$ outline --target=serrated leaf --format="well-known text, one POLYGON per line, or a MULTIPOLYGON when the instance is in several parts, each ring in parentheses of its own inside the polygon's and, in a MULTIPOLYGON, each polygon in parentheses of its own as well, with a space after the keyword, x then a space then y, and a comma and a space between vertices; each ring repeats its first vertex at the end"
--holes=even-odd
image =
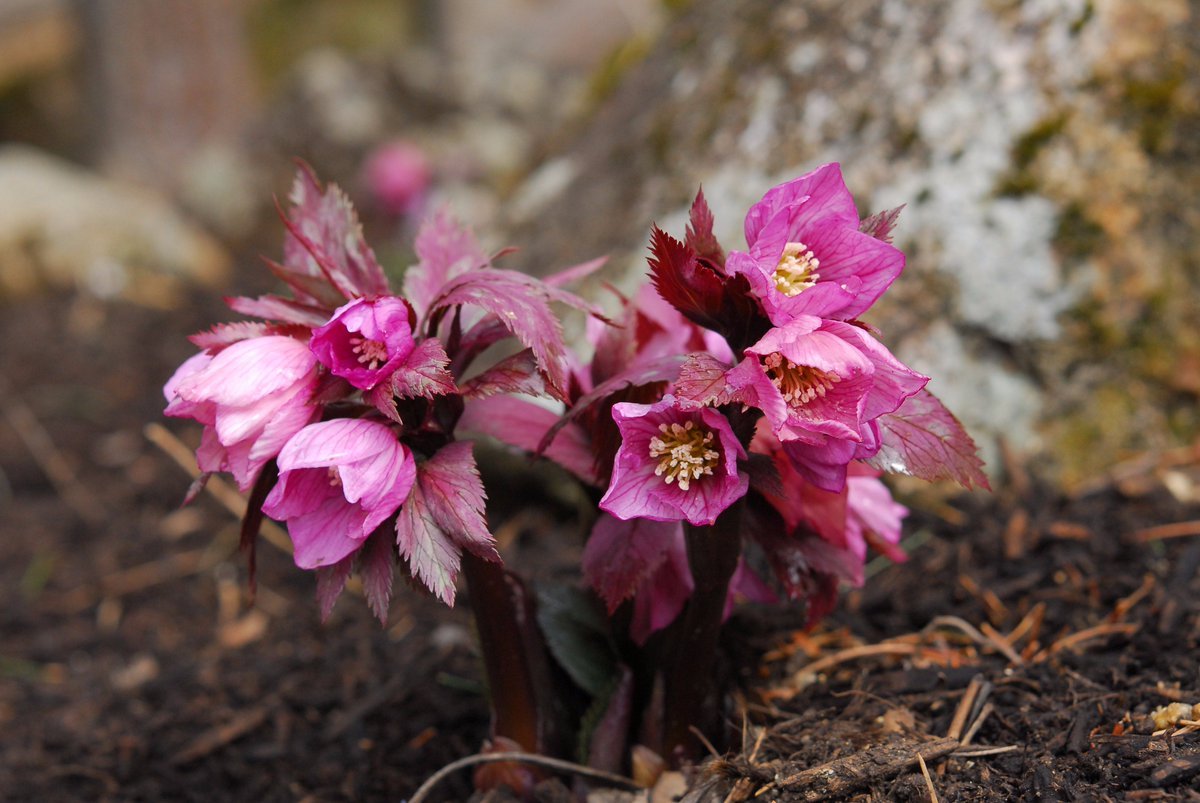
POLYGON ((329 317, 329 311, 325 308, 310 305, 273 295, 265 295, 257 298, 243 297, 228 297, 224 300, 230 308, 239 313, 256 317, 304 326, 309 328, 318 327, 326 323, 329 317))
POLYGON ((661 522, 644 519, 621 520, 605 513, 598 518, 586 543, 582 559, 582 568, 585 579, 604 601, 610 614, 635 592, 663 563, 672 544, 682 530, 681 522, 661 522))
POLYGON ((436 396, 457 393, 458 390, 452 376, 447 369, 450 361, 442 344, 434 338, 427 338, 418 343, 411 354, 392 376, 391 385, 395 395, 405 398, 432 398, 436 396))
POLYGON ((878 419, 881 443, 880 451, 866 463, 876 468, 888 472, 908 474, 928 481, 953 480, 968 489, 975 487, 990 489, 988 480, 982 469, 983 463, 978 456, 976 444, 953 414, 929 390, 922 390, 906 399, 899 409, 878 419))
POLYGON ((530 349, 525 349, 502 360, 462 385, 461 392, 466 399, 481 398, 501 393, 514 393, 535 396, 549 395, 544 378, 539 371, 535 357, 530 349))
POLYGON ((663 298, 693 323, 716 332, 726 338, 735 353, 757 341, 771 326, 754 296, 746 276, 742 274, 727 276, 709 260, 700 258, 695 250, 673 238, 655 226, 652 230, 650 255, 648 259, 653 284, 663 298))
POLYGON ((424 471, 419 474, 423 494, 437 524, 450 535, 458 545, 485 560, 500 562, 494 539, 488 530, 485 517, 486 493, 475 463, 472 444, 468 442, 454 442, 443 447, 423 465, 424 471))
POLYGON ((382 624, 386 624, 393 588, 395 553, 391 539, 383 532, 376 530, 359 552, 359 572, 362 582, 364 595, 372 611, 382 624))
MULTIPOLYGON (((436 315, 439 310, 461 305, 471 305, 492 314, 526 347, 531 349, 536 358, 539 369, 545 374, 550 385, 560 390, 566 387, 566 353, 561 324, 549 307, 551 294, 545 286, 530 276, 506 270, 486 269, 465 274, 450 281, 430 305, 430 315, 436 315)), ((554 297, 567 296, 563 291, 554 291, 554 297)))
POLYGON ((579 687, 593 696, 601 696, 611 687, 616 671, 615 648, 611 641, 606 616, 595 598, 581 589, 569 586, 547 584, 538 587, 537 619, 549 649, 556 660, 579 687))
POLYGON ((710 266, 701 264, 694 249, 677 240, 654 225, 651 235, 651 254, 648 260, 653 284, 662 297, 689 319, 700 326, 719 331, 721 323, 716 317, 723 289, 722 277, 710 266))
MULTIPOLYGON (((531 453, 537 453, 545 433, 561 420, 558 413, 524 399, 505 396, 469 399, 458 424, 458 431, 486 435, 531 453)), ((572 422, 557 431, 557 437, 539 454, 557 463, 584 481, 598 486, 602 480, 596 475, 593 452, 587 434, 581 427, 572 422)))
POLYGON ((472 233, 445 210, 439 210, 421 224, 415 239, 414 248, 419 262, 406 271, 403 284, 405 295, 420 315, 424 316, 432 303, 449 281, 467 272, 489 265, 489 260, 472 233))
POLYGON ((721 405, 729 402, 731 390, 725 376, 731 367, 705 351, 688 355, 680 369, 678 378, 675 382, 675 392, 677 396, 703 404, 721 405))
POLYGON ((629 388, 668 382, 675 379, 684 360, 685 355, 669 355, 641 363, 609 378, 579 398, 568 412, 553 426, 546 433, 537 450, 539 454, 547 449, 557 435, 560 429, 577 420, 591 414, 596 406, 604 403, 606 399, 629 388))
MULTIPOLYGON (((336 185, 330 184, 323 190, 310 168, 302 164, 297 174, 290 197, 292 207, 282 219, 290 235, 285 241, 283 270, 297 274, 297 282, 290 283, 294 291, 311 295, 314 285, 310 280, 319 275, 324 276, 335 290, 347 299, 363 296, 387 294, 389 288, 385 274, 363 236, 357 214, 349 200, 336 185)), ((310 300, 327 304, 335 303, 328 293, 310 300)))
POLYGON ((470 443, 456 442, 442 447, 434 456, 417 467, 417 477, 410 495, 401 508, 396 524, 397 542, 401 555, 408 560, 413 574, 437 596, 449 605, 453 605, 455 594, 454 582, 461 564, 461 553, 464 548, 484 560, 500 561, 494 540, 487 528, 484 514, 486 497, 474 460, 470 443))
POLYGON ((718 266, 724 266, 725 254, 713 232, 714 217, 700 188, 690 209, 688 225, 686 231, 685 244, 695 252, 699 258, 709 260, 718 266))
POLYGON ((254 321, 241 321, 217 324, 204 331, 196 333, 188 337, 189 341, 202 350, 222 348, 238 341, 261 336, 269 333, 270 327, 267 323, 254 321))
POLYGON ((898 206, 898 207, 871 215, 860 223, 859 231, 886 243, 892 243, 892 232, 905 205, 898 206))
POLYGON ((398 514, 396 526, 398 548, 401 556, 408 561, 411 574, 427 587, 433 594, 448 605, 453 606, 456 594, 455 582, 461 563, 461 551, 454 543, 448 534, 439 527, 425 500, 424 494, 420 486, 420 467, 418 467, 418 480, 398 514))
POLYGON ((187 339, 199 348, 206 351, 215 352, 242 340, 269 335, 282 335, 306 340, 311 334, 311 327, 295 324, 274 324, 256 321, 240 321, 213 325, 209 330, 193 334, 187 339))
POLYGON ((354 555, 349 555, 333 565, 321 567, 316 570, 317 586, 316 594, 320 613, 320 618, 322 622, 328 621, 335 603, 344 590, 351 573, 354 560, 354 555))

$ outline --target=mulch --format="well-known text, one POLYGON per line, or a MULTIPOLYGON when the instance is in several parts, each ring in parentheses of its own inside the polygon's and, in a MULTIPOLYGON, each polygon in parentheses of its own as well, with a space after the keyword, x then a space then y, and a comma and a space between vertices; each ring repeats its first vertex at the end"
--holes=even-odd
MULTIPOLYGON (((478 751, 487 731, 486 701, 465 603, 451 610, 399 588, 386 628, 352 595, 339 602, 329 623, 318 621, 313 581, 277 549, 260 549, 258 603, 248 609, 234 518, 211 494, 179 510, 189 478, 145 433, 161 412, 160 384, 191 351, 183 336, 224 317, 216 298, 198 297, 188 309, 154 309, 53 296, 5 306, 0 322, 0 696, 0 798, 11 800, 401 800, 439 768, 478 751)), ((1193 800, 1200 781, 1200 733, 1187 715, 1162 728, 1150 716, 1159 705, 1200 701, 1200 449, 1178 449, 1134 457, 1071 494, 1047 485, 1010 460, 1009 479, 994 495, 911 495, 910 562, 881 569, 816 630, 807 633, 796 610, 745 610, 725 636, 726 669, 737 681, 726 707, 729 749, 676 778, 688 800, 1193 800)), ((579 535, 570 507, 534 474, 495 496, 494 520, 523 567, 547 552, 567 562, 577 555, 579 535)), ((433 800, 464 799, 471 794, 469 771, 438 785, 433 800)), ((548 784, 539 797, 560 800, 567 787, 548 784)))

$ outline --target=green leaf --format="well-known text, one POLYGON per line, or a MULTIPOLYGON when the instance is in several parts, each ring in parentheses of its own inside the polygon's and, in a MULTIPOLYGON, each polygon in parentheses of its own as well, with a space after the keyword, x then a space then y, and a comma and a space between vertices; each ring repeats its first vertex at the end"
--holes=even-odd
POLYGON ((609 631, 607 618, 599 601, 591 594, 576 586, 539 586, 537 618, 551 653, 575 683, 594 697, 604 696, 611 689, 617 670, 617 659, 609 631))

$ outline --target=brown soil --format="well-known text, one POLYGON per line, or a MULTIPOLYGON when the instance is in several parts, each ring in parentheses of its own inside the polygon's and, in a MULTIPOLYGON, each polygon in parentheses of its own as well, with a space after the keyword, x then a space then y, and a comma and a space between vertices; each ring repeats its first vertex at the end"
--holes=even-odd
MULTIPOLYGON (((318 622, 313 580, 273 548, 260 549, 258 606, 247 611, 234 519, 209 495, 182 512, 176 508, 189 481, 181 469, 143 437, 143 426, 160 418, 162 383, 191 350, 184 336, 226 316, 216 299, 205 296, 188 308, 166 312, 59 297, 6 306, 0 324, 0 795, 9 800, 401 800, 436 769, 478 749, 487 729, 486 705, 465 605, 450 611, 410 591, 399 591, 385 630, 353 596, 340 601, 329 623, 318 622)), ((1200 735, 1181 725, 1152 737, 1146 714, 1171 701, 1200 702, 1200 537, 1161 538, 1150 526, 1192 521, 1181 532, 1200 533, 1200 505, 1176 500, 1200 479, 1196 452, 1152 456, 1125 466, 1122 477, 1070 498, 1022 477, 992 497, 970 497, 915 513, 908 530, 926 536, 907 565, 884 569, 813 634, 801 631, 795 612, 741 613, 725 645, 742 690, 729 702, 729 720, 747 733, 743 751, 692 774, 692 799, 749 799, 774 782, 758 799, 929 799, 931 786, 941 800, 1111 800, 1198 799, 1200 735), (970 734, 969 749, 1002 748, 991 755, 934 757, 940 739, 970 734), (928 782, 914 761, 921 750, 927 756, 928 782), (801 771, 844 758, 816 775, 801 771)), ((576 542, 576 530, 536 483, 496 496, 495 524, 508 520, 513 549, 576 542)), ((440 785, 438 799, 463 799, 469 794, 469 772, 440 785)))

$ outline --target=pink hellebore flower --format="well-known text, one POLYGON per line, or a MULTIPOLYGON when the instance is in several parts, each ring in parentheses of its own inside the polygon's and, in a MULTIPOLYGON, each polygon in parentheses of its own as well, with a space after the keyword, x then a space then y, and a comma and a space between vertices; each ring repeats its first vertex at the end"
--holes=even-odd
POLYGON ((845 186, 838 163, 829 164, 771 190, 746 213, 745 234, 749 253, 733 251, 727 256, 727 271, 744 274, 771 321, 779 326, 802 314, 843 319, 855 318, 872 305, 902 271, 905 260, 903 253, 887 243, 859 231, 860 220, 853 199, 845 186))
POLYGON ((743 397, 754 400, 781 441, 801 440, 816 445, 826 439, 873 444, 877 439, 871 424, 879 416, 897 410, 906 398, 918 392, 929 379, 903 365, 885 347, 860 328, 843 322, 824 320, 811 316, 799 316, 788 324, 768 331, 759 342, 745 350, 747 359, 731 372, 730 383, 742 386, 743 397))
POLYGON ((718 411, 669 395, 653 405, 620 403, 613 406, 613 416, 623 440, 616 455, 610 485, 600 503, 602 509, 621 519, 644 518, 661 521, 686 520, 694 525, 710 525, 727 508, 748 491, 748 477, 738 472, 737 461, 747 457, 726 419, 718 411))
POLYGON ((272 335, 238 341, 214 355, 199 353, 182 364, 163 389, 168 402, 166 416, 193 418, 206 426, 196 458, 202 471, 230 471, 242 491, 251 488, 263 466, 277 455, 288 439, 320 415, 320 407, 311 401, 318 382, 317 361, 304 343, 291 337, 272 335))
POLYGON ((341 377, 358 388, 368 391, 393 374, 405 361, 414 349, 409 304, 403 299, 392 295, 374 298, 358 298, 340 307, 329 322, 314 331, 311 343, 312 353, 335 375, 341 377))
POLYGON ((423 151, 417 145, 404 141, 394 141, 380 146, 371 152, 364 166, 364 176, 367 187, 373 198, 386 213, 395 216, 408 214, 418 209, 427 192, 431 179, 430 165, 423 151))
POLYGON ((295 548, 294 559, 299 568, 310 569, 335 564, 358 549, 368 536, 396 511, 407 498, 415 480, 416 468, 412 455, 387 425, 365 419, 335 419, 307 426, 288 442, 278 457, 280 477, 263 504, 263 511, 274 519, 286 521, 295 548))

